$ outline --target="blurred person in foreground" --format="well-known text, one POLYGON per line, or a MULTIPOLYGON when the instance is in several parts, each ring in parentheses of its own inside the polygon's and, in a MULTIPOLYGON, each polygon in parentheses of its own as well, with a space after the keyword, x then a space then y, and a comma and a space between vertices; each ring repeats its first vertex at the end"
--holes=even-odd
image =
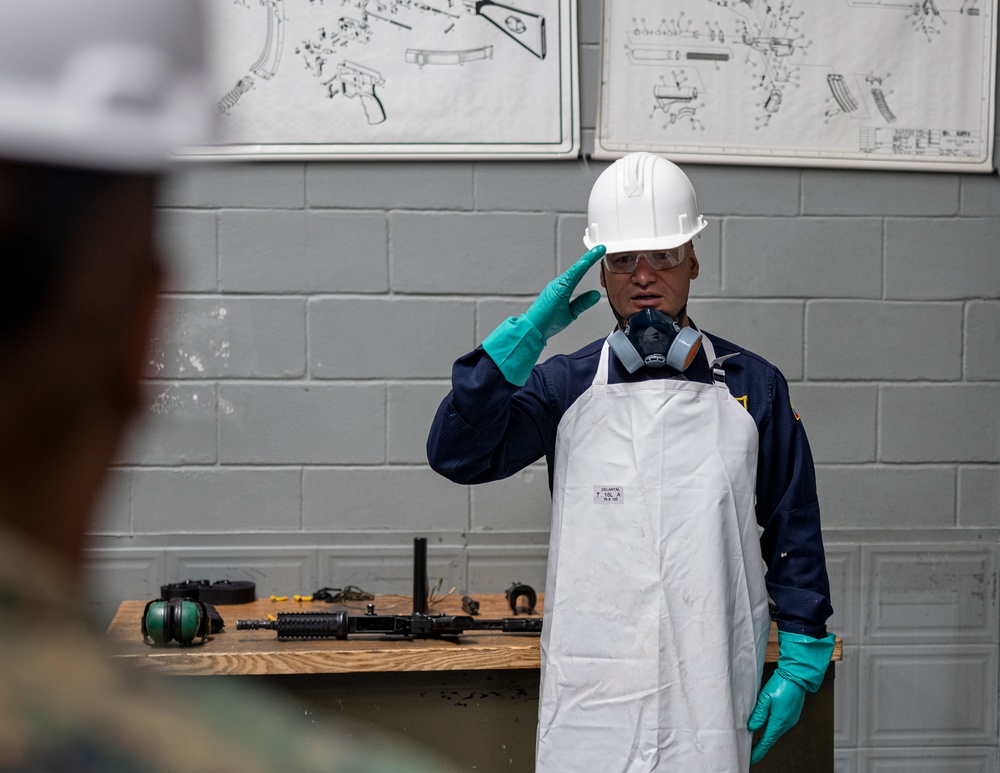
POLYGON ((215 684, 210 690, 188 684, 184 689, 115 667, 78 599, 85 538, 108 465, 142 399, 141 380, 163 268, 154 245, 154 192, 173 148, 210 141, 212 111, 204 74, 203 20, 196 0, 0 0, 0 250, 4 271, 0 321, 0 771, 439 771, 446 768, 426 754, 353 727, 311 725, 307 733, 276 719, 285 714, 273 696, 215 684))

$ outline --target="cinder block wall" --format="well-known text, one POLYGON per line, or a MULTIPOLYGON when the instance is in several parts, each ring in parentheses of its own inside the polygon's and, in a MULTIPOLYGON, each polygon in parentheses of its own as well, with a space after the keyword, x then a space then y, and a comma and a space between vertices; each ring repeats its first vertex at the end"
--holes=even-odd
MULTIPOLYGON (((114 469, 89 554, 92 603, 106 621, 122 598, 153 598, 161 584, 189 579, 253 579, 261 595, 307 593, 319 587, 352 584, 377 592, 409 592, 413 536, 429 536, 430 575, 463 592, 496 594, 517 580, 543 590, 549 508, 545 469, 535 466, 510 480, 477 488, 457 487, 428 470, 423 445, 433 410, 447 391, 452 359, 472 348, 505 316, 522 311, 544 284, 580 256, 588 190, 606 163, 568 162, 275 163, 188 166, 165 186, 161 203, 162 233, 174 265, 148 370, 149 400, 141 429, 114 469)), ((845 639, 845 659, 837 668, 837 770, 995 773, 998 769, 998 574, 1000 511, 1000 179, 990 176, 688 165, 711 225, 697 244, 703 271, 693 286, 692 316, 703 326, 762 354, 783 368, 814 448, 836 612, 830 626, 845 639)), ((593 145, 599 28, 597 4, 580 4, 584 150, 593 145)), ((601 304, 555 340, 551 351, 569 351, 611 330, 611 313, 601 304)))

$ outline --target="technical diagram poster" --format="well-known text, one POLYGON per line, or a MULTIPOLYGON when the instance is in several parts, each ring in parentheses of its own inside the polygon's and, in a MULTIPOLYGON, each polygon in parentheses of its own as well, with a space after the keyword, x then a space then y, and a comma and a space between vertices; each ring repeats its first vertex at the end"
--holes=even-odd
POLYGON ((671 0, 605 0, 603 7, 603 53, 595 158, 614 158, 636 149, 657 152, 678 161, 741 164, 860 167, 989 172, 992 166, 997 0, 671 0))
POLYGON ((219 145, 185 150, 183 155, 291 158, 330 157, 400 157, 455 156, 488 157, 578 156, 579 140, 575 0, 287 0, 209 0, 214 73, 223 137, 219 145))

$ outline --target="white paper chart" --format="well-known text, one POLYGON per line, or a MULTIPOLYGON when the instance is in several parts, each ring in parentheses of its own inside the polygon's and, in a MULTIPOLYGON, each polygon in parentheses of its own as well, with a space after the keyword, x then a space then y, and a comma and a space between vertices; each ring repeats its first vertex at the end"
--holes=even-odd
POLYGON ((807 166, 865 167, 954 171, 992 171, 996 46, 996 0, 670 0, 604 0, 601 87, 594 157, 614 158, 636 149, 657 152, 678 161, 807 166))
POLYGON ((313 0, 209 0, 210 36, 218 111, 223 129, 223 141, 213 147, 188 149, 184 155, 281 157, 352 156, 454 156, 492 157, 575 156, 579 153, 579 112, 577 77, 575 0, 313 0))

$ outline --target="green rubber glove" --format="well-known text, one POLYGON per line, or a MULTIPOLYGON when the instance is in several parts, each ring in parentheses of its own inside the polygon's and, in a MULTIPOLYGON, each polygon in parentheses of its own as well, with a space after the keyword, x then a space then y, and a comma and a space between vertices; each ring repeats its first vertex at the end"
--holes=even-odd
POLYGON ((524 314, 508 318, 483 341, 483 348, 498 367, 508 382, 520 387, 525 383, 549 338, 566 328, 582 313, 600 301, 601 293, 593 289, 572 300, 572 294, 587 271, 602 258, 607 248, 599 244, 583 256, 564 273, 549 283, 524 314))
POLYGON ((779 737, 794 726, 798 722, 803 706, 806 692, 816 692, 821 685, 833 651, 836 637, 832 633, 820 640, 808 636, 779 631, 779 659, 775 672, 762 689, 748 723, 748 730, 755 731, 766 725, 763 735, 752 749, 751 764, 759 762, 779 737))

